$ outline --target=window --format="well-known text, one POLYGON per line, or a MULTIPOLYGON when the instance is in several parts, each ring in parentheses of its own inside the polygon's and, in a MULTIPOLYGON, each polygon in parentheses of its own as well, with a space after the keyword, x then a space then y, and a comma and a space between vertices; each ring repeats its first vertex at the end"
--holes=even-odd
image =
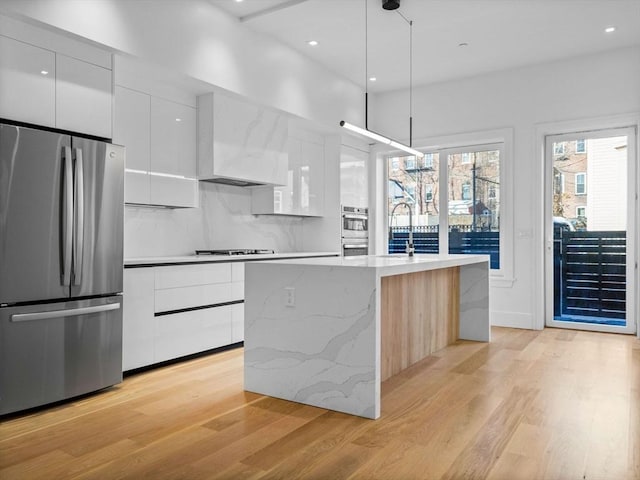
POLYGON ((389 181, 389 197, 392 199, 393 203, 398 203, 404 199, 404 191, 401 184, 396 181, 389 181))
POLYGON ((470 150, 468 146, 463 154, 453 149, 446 151, 448 162, 447 196, 448 200, 447 216, 448 237, 448 252, 452 254, 490 254, 490 267, 494 270, 501 268, 502 231, 500 227, 501 217, 500 185, 501 179, 502 144, 493 144, 489 146, 478 146, 470 150), (458 158, 464 158, 464 153, 473 163, 473 168, 464 165, 458 158))
POLYGON ((394 171, 399 169, 399 159, 397 158, 392 158, 391 161, 391 169, 394 170, 394 171))
POLYGON ((578 195, 585 195, 586 193, 586 173, 576 173, 575 176, 575 194, 578 195))
POLYGON ((423 158, 423 162, 424 168, 429 169, 433 168, 434 157, 434 153, 426 153, 423 158))
POLYGON ((415 170, 415 157, 407 157, 405 163, 405 169, 408 170, 415 170))
POLYGON ((577 218, 586 217, 586 206, 577 206, 576 209, 576 216, 577 218))
POLYGON ((564 174, 562 173, 556 172, 554 175, 554 193, 555 195, 559 195, 563 194, 565 190, 564 181, 564 174))
POLYGON ((424 196, 425 202, 432 202, 433 200, 433 185, 431 184, 427 184, 429 185, 425 185, 425 189, 424 196))
POLYGON ((586 144, 584 139, 580 139, 582 140, 576 140, 576 145, 575 152, 578 153, 585 153, 586 151, 586 144))
POLYGON ((470 183, 463 183, 462 186, 461 196, 462 200, 471 200, 471 187, 470 183))
MULTIPOLYGON (((398 156, 401 167, 397 170, 393 170, 394 156, 387 157, 388 192, 387 205, 389 215, 400 200, 412 203, 416 253, 488 254, 493 276, 511 278, 511 236, 507 237, 512 225, 509 204, 505 215, 501 189, 502 173, 505 147, 505 143, 491 143, 475 145, 466 140, 463 147, 445 148, 426 154, 424 163, 416 160, 416 169, 412 171, 401 168, 407 157, 398 156), (399 185, 403 189, 404 199, 397 199, 399 185)), ((395 234, 388 240, 388 253, 403 253, 408 233, 406 227, 409 223, 408 210, 398 207, 388 225, 395 234)))
POLYGON ((408 185, 406 188, 407 201, 410 203, 415 203, 415 185, 408 185))
POLYGON ((563 142, 554 142, 553 145, 553 154, 556 155, 564 155, 565 151, 565 143, 563 142))

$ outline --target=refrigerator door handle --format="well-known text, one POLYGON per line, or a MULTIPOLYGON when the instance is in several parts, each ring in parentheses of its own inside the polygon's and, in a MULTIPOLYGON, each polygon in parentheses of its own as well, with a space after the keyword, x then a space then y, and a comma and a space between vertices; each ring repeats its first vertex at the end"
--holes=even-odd
POLYGON ((120 309, 121 305, 119 302, 110 304, 86 307, 49 311, 18 314, 13 314, 9 317, 11 322, 20 322, 41 320, 83 315, 89 314, 98 313, 120 309))
POLYGON ((62 240, 62 270, 61 275, 62 285, 66 286, 70 286, 71 280, 72 256, 73 218, 73 173, 71 147, 65 146, 63 152, 63 178, 63 185, 62 240))
POLYGON ((73 271, 74 275, 73 284, 75 286, 80 285, 82 280, 82 267, 84 240, 84 190, 83 161, 82 150, 76 147, 75 152, 74 195, 74 217, 75 232, 73 246, 73 271))

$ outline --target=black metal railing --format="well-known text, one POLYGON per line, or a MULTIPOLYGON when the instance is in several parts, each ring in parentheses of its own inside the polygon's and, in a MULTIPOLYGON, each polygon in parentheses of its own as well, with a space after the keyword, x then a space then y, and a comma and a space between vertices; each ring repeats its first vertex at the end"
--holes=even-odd
POLYGON ((624 321, 614 321, 626 318, 626 231, 558 231, 554 237, 554 316, 558 319, 565 317, 593 317, 613 320, 608 324, 625 325, 624 321))
MULTIPOLYGON (((450 227, 449 236, 449 253, 456 254, 485 254, 490 255, 490 269, 500 269, 499 246, 499 231, 472 231, 472 225, 457 225, 450 227)), ((428 226, 413 226, 413 233, 415 253, 439 253, 438 225, 430 225, 428 226)), ((404 253, 409 234, 409 226, 395 226, 391 228, 392 236, 389 240, 388 253, 404 253)))

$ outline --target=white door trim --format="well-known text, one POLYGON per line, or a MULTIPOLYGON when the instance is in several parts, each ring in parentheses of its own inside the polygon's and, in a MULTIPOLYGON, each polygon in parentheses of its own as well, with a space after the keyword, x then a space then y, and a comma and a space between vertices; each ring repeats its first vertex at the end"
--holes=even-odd
MULTIPOLYGON (((545 264, 546 234, 546 203, 545 199, 547 194, 545 142, 547 136, 572 133, 589 132, 609 129, 630 128, 635 129, 635 142, 630 141, 629 152, 630 157, 635 159, 632 165, 634 171, 629 173, 629 195, 631 199, 629 207, 633 208, 634 214, 630 227, 637 233, 640 222, 640 216, 637 197, 640 178, 640 168, 638 168, 638 152, 640 152, 640 112, 628 114, 558 122, 543 123, 537 124, 535 128, 534 151, 534 159, 538 162, 534 171, 536 179, 538 201, 534 205, 535 233, 534 237, 535 267, 534 328, 542 330, 545 326, 546 306, 545 264), (633 199, 633 190, 636 194, 633 199)), ((638 278, 638 269, 636 268, 632 276, 634 280, 632 288, 631 296, 638 300, 640 293, 640 288, 638 278)), ((632 314, 638 335, 640 338, 640 329, 637 329, 638 323, 638 307, 634 304, 632 314)), ((631 247, 634 258, 638 259, 639 247, 637 243, 631 247)))

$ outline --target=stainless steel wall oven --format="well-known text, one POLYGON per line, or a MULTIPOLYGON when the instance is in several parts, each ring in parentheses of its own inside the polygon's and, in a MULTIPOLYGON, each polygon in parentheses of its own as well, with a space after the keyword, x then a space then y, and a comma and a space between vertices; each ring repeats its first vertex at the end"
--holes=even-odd
POLYGON ((368 255, 368 250, 369 226, 368 209, 361 207, 342 206, 341 218, 342 224, 341 228, 342 246, 342 250, 343 256, 368 255))

